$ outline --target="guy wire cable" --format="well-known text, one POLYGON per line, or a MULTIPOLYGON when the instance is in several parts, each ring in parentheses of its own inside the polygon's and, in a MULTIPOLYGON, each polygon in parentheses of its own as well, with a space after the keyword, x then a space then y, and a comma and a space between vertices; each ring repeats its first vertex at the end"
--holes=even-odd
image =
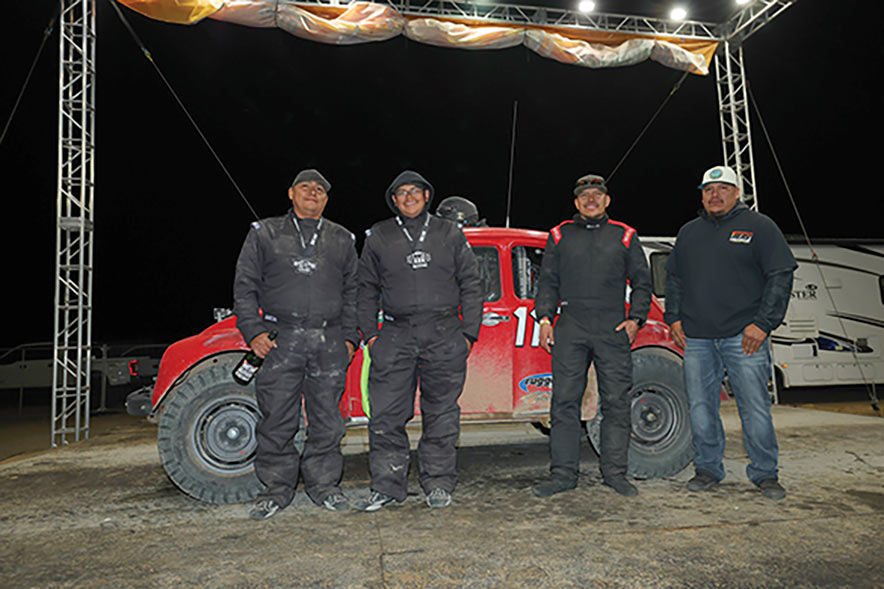
POLYGON ((1 147, 9 128, 18 108, 21 100, 28 85, 37 63, 40 57, 46 42, 52 33, 61 10, 61 2, 59 2, 55 12, 43 32, 43 37, 35 57, 32 63, 23 85, 14 104, 8 119, 0 136, 0 145, 1 147))
POLYGON ((260 218, 216 152, 211 145, 209 141, 177 94, 172 87, 154 60, 150 52, 142 42, 118 6, 116 0, 108 0, 109 4, 112 6, 123 23, 144 55, 154 68, 157 73, 207 147, 244 202, 255 218, 260 221, 260 218))
POLYGON ((511 141, 508 182, 507 199, 506 218, 505 227, 510 228, 510 218, 512 190, 514 159, 514 154, 516 142, 517 121, 518 111, 518 101, 516 100, 513 105, 513 115, 511 141))
MULTIPOLYGON (((824 289, 834 310, 840 326, 845 335, 847 334, 846 327, 840 312, 835 302, 834 297, 824 277, 818 255, 814 248, 804 223, 776 152, 750 85, 747 82, 746 86, 749 98, 760 123, 761 128, 772 154, 776 166, 801 229, 802 235, 811 252, 811 256, 819 274, 824 289)), ((880 414, 879 402, 875 388, 874 383, 870 383, 863 369, 856 351, 855 341, 849 348, 864 384, 873 409, 880 414)))
POLYGON ((685 71, 676 83, 642 130, 614 168, 607 177, 608 182, 612 178, 629 155, 668 102, 673 95, 679 90, 684 80, 688 76, 689 72, 685 71))

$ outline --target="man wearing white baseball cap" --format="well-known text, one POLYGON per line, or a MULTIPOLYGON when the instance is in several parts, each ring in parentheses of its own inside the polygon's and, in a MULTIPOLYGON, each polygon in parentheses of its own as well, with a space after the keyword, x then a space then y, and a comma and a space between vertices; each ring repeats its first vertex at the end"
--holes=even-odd
POLYGON ((702 208, 697 218, 682 226, 667 264, 665 321, 670 325, 672 339, 685 350, 684 365, 685 382, 689 399, 693 434, 695 476, 686 483, 690 491, 705 491, 717 485, 725 476, 723 461, 725 438, 719 412, 721 384, 726 370, 735 395, 741 420, 744 446, 750 460, 746 470, 748 478, 770 499, 782 499, 787 494, 778 481, 778 447, 770 410, 771 402, 767 385, 772 370, 768 335, 782 322, 789 301, 796 262, 786 241, 776 224, 766 216, 751 210, 740 199, 739 180, 734 170, 725 166, 715 166, 704 173, 700 184, 702 208))

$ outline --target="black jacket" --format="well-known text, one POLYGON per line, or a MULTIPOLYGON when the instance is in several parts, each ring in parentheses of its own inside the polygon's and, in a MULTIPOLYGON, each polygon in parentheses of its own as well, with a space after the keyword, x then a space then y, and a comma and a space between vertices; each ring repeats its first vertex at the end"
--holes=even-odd
POLYGON ((301 222, 308 247, 304 249, 290 210, 287 214, 253 223, 242 247, 236 266, 234 285, 234 311, 237 317, 237 325, 248 343, 260 333, 273 329, 273 318, 281 325, 317 327, 323 323, 334 324, 340 323, 345 339, 354 343, 359 341, 356 319, 357 259, 354 235, 341 226, 322 217, 316 244, 310 249, 309 220, 301 222), (299 265, 303 269, 305 263, 308 269, 307 273, 298 270, 299 265), (259 316, 258 308, 263 310, 265 320, 259 316))
POLYGON ((482 292, 477 261, 461 229, 452 222, 428 214, 433 192, 432 186, 417 173, 407 172, 398 177, 384 195, 387 203, 392 205, 390 197, 395 188, 405 183, 422 184, 431 191, 431 198, 423 213, 414 219, 396 217, 379 222, 366 231, 366 237, 359 264, 358 324, 366 341, 378 334, 377 322, 379 309, 394 320, 401 320, 413 317, 460 312, 463 320, 463 333, 474 342, 478 337, 482 312, 482 292), (429 254, 428 266, 414 269, 407 259, 417 249, 429 254), (427 231, 424 242, 417 248, 417 241, 428 218, 427 231), (412 236, 412 242, 406 237, 403 228, 412 236))
POLYGON ((797 264, 785 239, 776 224, 766 216, 751 210, 744 203, 739 203, 722 217, 711 217, 701 209, 699 216, 682 227, 666 265, 666 311, 663 317, 669 325, 680 320, 686 335, 699 338, 719 338, 736 336, 751 322, 767 333, 777 328, 785 315, 790 298, 794 271, 797 264))
POLYGON ((535 302, 535 315, 538 319, 543 317, 554 318, 560 303, 572 310, 579 310, 606 316, 617 323, 626 318, 624 306, 627 280, 631 287, 629 298, 630 308, 628 316, 642 325, 646 319, 650 306, 651 281, 647 263, 640 241, 634 229, 622 223, 610 220, 606 215, 598 222, 586 220, 577 213, 572 220, 564 222, 551 230, 544 252, 541 272, 535 302))

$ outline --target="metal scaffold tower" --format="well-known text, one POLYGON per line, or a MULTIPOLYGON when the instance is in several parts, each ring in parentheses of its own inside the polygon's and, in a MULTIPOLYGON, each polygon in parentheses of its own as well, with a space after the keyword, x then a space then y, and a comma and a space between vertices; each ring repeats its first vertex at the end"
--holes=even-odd
POLYGON ((61 0, 59 62, 58 174, 57 183, 53 369, 51 445, 55 446, 88 437, 91 357, 92 279, 94 215, 95 95, 95 53, 96 35, 95 0, 61 0))
POLYGON ((742 45, 732 45, 729 41, 723 41, 714 61, 714 66, 716 77, 720 119, 723 159, 724 164, 730 166, 740 175, 742 182, 742 196, 745 203, 757 211, 757 201, 751 133, 742 45))
POLYGON ((743 54, 743 42, 798 0, 758 0, 742 10, 715 31, 722 40, 714 61, 719 109, 723 155, 723 162, 734 169, 741 176, 743 201, 754 210, 758 210, 758 203, 754 164, 747 84, 748 80, 746 73, 743 54))

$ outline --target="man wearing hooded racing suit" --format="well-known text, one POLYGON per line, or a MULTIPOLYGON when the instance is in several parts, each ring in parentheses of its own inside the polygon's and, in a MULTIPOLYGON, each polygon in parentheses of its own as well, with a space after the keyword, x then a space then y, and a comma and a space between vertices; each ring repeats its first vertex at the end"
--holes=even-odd
POLYGON ((419 383, 422 432, 418 448, 419 478, 429 506, 436 508, 448 506, 456 483, 456 444, 459 434, 460 409, 458 403, 465 379, 467 355, 478 337, 482 310, 481 286, 476 258, 459 226, 429 213, 435 188, 417 172, 404 171, 391 183, 384 197, 395 217, 377 223, 368 230, 359 265, 357 307, 358 324, 372 356, 369 375, 370 420, 369 425, 371 496, 355 505, 361 511, 373 511, 406 499, 409 464, 409 441, 405 426, 414 414, 414 397, 419 383), (383 309, 383 328, 378 330, 378 312, 383 309))

